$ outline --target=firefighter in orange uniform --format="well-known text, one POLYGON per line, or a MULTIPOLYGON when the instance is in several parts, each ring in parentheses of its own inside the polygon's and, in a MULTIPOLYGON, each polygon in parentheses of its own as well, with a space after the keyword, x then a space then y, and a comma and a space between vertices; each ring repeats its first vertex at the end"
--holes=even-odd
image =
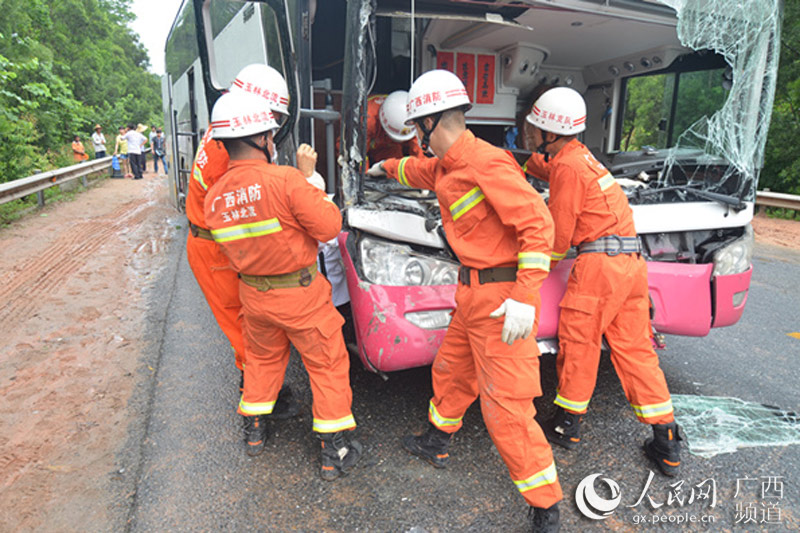
POLYGON ((654 435, 645 441, 644 450, 666 476, 676 476, 680 462, 680 436, 674 418, 670 394, 656 354, 652 347, 646 262, 641 256, 631 208, 623 191, 612 176, 574 136, 585 130, 586 107, 582 96, 574 89, 562 87, 549 90, 536 101, 526 120, 533 125, 533 143, 538 152, 528 162, 528 171, 550 182, 549 207, 556 225, 552 261, 562 260, 571 246, 578 246, 578 256, 571 270, 566 292, 560 304, 558 369, 557 414, 543 427, 550 441, 569 449, 580 443, 580 424, 595 387, 603 335, 611 348, 611 357, 627 398, 641 422, 652 425, 654 435))
POLYGON ((520 493, 532 509, 534 531, 558 531, 560 521, 557 503, 563 498, 550 446, 535 419, 534 397, 541 396, 536 308, 540 307, 539 288, 548 274, 553 234, 553 221, 540 195, 529 186, 512 156, 475 137, 466 127, 464 113, 471 107, 467 93, 457 75, 443 70, 430 70, 417 79, 409 91, 407 120, 415 125, 423 151, 430 147, 437 158, 408 157, 376 163, 368 172, 376 177, 384 172, 404 185, 436 191, 448 240, 461 263, 454 316, 432 366, 433 397, 429 404, 427 433, 403 438, 404 448, 441 468, 447 466, 449 445, 452 435, 461 428, 465 411, 479 396, 485 424, 520 493))
POLYGON ((373 95, 368 99, 367 108, 367 128, 366 132, 367 144, 367 164, 391 158, 401 158, 405 156, 421 156, 422 152, 415 138, 415 127, 405 124, 405 112, 408 92, 404 91, 395 91, 387 95, 373 95))
MULTIPOLYGON (((199 145, 194 162, 186 199, 186 212, 190 225, 190 231, 187 240, 187 256, 190 266, 219 326, 228 339, 234 351, 236 367, 240 370, 240 390, 242 387, 245 349, 242 332, 241 315, 241 305, 238 292, 239 280, 228 259, 213 240, 206 223, 204 213, 204 203, 207 192, 227 170, 229 161, 228 155, 221 143, 212 140, 213 128, 209 127, 199 145)), ((230 89, 234 93, 240 91, 249 92, 262 96, 275 113, 288 114, 288 86, 279 72, 265 64, 253 64, 245 67, 239 72, 230 89)), ((291 388, 286 385, 281 391, 281 396, 274 414, 274 418, 287 418, 296 414, 300 408, 293 399, 291 388)))
POLYGON ((308 372, 313 396, 313 428, 322 442, 321 478, 331 480, 354 466, 363 451, 361 445, 347 436, 357 426, 351 411, 352 395, 349 383, 349 359, 340 329, 344 321, 331 302, 331 285, 316 269, 317 241, 327 241, 339 234, 342 214, 324 192, 307 182, 298 169, 270 164, 274 154, 273 132, 277 127, 266 101, 254 95, 240 92, 222 95, 212 110, 213 139, 222 141, 230 159, 229 169, 205 196, 205 215, 212 235, 239 274, 247 360, 244 371, 244 390, 237 410, 244 418, 246 449, 249 456, 261 453, 268 435, 267 416, 273 411, 290 355, 290 342, 297 348, 308 372))

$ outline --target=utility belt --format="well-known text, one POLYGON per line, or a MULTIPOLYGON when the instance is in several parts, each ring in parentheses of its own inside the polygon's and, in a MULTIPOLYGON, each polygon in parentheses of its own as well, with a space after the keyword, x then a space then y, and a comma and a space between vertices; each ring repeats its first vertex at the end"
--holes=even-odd
POLYGON ((190 222, 189 224, 191 233, 193 237, 200 238, 213 241, 213 236, 209 230, 196 225, 190 222))
POLYGON ((317 274, 317 267, 315 263, 310 266, 303 268, 297 271, 281 275, 267 276, 253 276, 239 273, 238 276, 244 283, 263 292, 273 289, 285 288, 306 287, 313 281, 317 274))
POLYGON ((581 243, 578 247, 578 254, 589 253, 604 253, 610 256, 615 256, 621 254, 632 254, 641 252, 641 246, 639 242, 638 237, 634 236, 623 237, 616 235, 602 237, 592 242, 581 243))
POLYGON ((511 282, 516 281, 517 270, 517 266, 497 267, 480 270, 464 266, 459 266, 459 281, 463 284, 468 286, 471 285, 471 272, 477 272, 477 277, 480 284, 496 282, 511 282))

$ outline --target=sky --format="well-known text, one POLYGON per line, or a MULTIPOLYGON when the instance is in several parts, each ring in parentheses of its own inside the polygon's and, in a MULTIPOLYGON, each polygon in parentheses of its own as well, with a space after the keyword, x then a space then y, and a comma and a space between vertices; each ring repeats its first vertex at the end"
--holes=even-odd
POLYGON ((151 66, 150 70, 161 76, 164 72, 164 47, 168 33, 180 7, 182 0, 133 0, 131 9, 137 18, 131 25, 132 30, 139 34, 140 41, 148 50, 151 66))

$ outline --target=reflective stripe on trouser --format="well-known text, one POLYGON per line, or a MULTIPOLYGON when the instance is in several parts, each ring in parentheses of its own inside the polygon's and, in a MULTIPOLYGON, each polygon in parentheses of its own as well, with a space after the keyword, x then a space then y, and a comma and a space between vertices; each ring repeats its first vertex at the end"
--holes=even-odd
POLYGON ((500 340, 503 318, 493 319, 488 315, 503 302, 514 286, 513 281, 471 286, 459 285, 456 294, 456 311, 432 366, 432 376, 434 395, 429 408, 429 421, 444 432, 453 433, 461 427, 464 413, 479 395, 484 422, 515 483, 528 504, 538 507, 549 507, 562 499, 561 487, 551 468, 553 464, 552 450, 534 416, 533 399, 541 395, 539 372, 539 353, 534 334, 509 346, 500 340))
POLYGON ((218 244, 210 240, 194 237, 189 233, 186 246, 187 258, 192 271, 220 328, 227 338, 233 348, 236 366, 239 370, 243 369, 245 347, 242 330, 241 305, 239 298, 239 280, 235 271, 231 268, 229 260, 222 252, 218 244))
POLYGON ((245 383, 238 413, 243 414, 265 414, 271 412, 282 385, 290 354, 290 342, 298 351, 308 373, 313 396, 313 430, 320 433, 330 433, 355 428, 356 424, 351 412, 352 396, 349 380, 349 360, 341 330, 344 320, 332 305, 330 283, 319 273, 309 286, 270 290, 263 292, 241 283, 240 292, 243 307, 246 350, 245 383))
POLYGON ((622 254, 612 257, 605 254, 581 254, 574 263, 565 294, 560 304, 559 335, 560 348, 557 358, 557 368, 559 383, 556 403, 569 410, 583 412, 579 409, 570 409, 569 404, 576 406, 587 405, 595 388, 601 348, 601 339, 604 334, 611 350, 611 358, 626 395, 640 421, 651 424, 669 423, 674 420, 669 391, 651 342, 646 262, 636 254, 622 254))

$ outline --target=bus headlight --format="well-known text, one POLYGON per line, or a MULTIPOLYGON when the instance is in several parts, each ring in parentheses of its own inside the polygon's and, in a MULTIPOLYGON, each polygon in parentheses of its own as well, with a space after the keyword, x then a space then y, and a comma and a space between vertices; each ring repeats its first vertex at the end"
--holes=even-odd
POLYGON ((751 264, 754 244, 754 235, 752 227, 749 223, 745 228, 744 235, 718 250, 714 253, 713 260, 714 265, 712 276, 737 274, 747 271, 751 264))
POLYGON ((394 244, 363 237, 359 243, 361 262, 365 278, 375 284, 395 286, 446 285, 456 284, 458 277, 458 265, 452 262, 436 259, 416 252, 406 245, 394 244))

